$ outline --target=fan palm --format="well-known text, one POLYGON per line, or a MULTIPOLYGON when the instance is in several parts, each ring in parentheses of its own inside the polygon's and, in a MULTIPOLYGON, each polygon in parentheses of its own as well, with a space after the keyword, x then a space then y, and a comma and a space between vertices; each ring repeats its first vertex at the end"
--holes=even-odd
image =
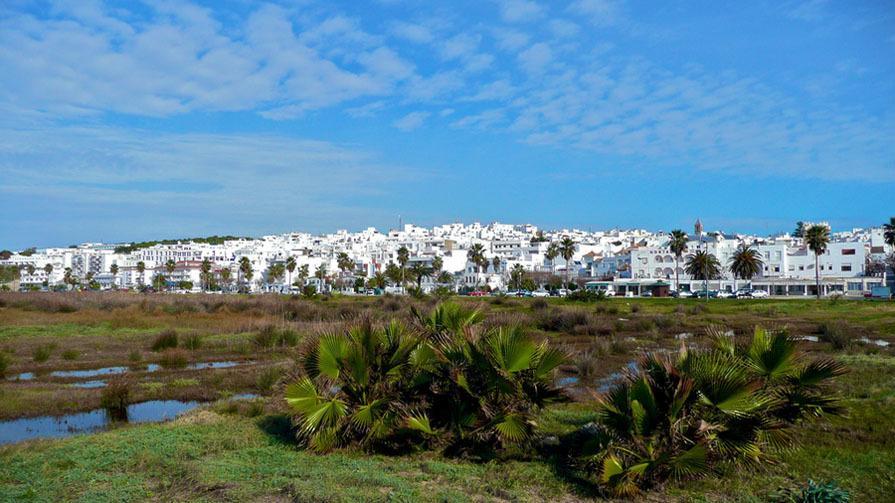
POLYGON ((541 407, 560 396, 560 392, 553 384, 553 371, 565 361, 565 355, 545 342, 537 344, 526 335, 520 327, 501 327, 483 330, 479 324, 482 318, 479 311, 448 303, 439 306, 425 318, 416 313, 427 339, 419 351, 430 354, 419 368, 433 381, 427 398, 431 405, 428 416, 434 429, 443 429, 450 447, 460 449, 514 444, 527 440, 536 426, 533 414, 541 407))
POLYGON ((327 451, 339 446, 354 444, 368 448, 396 442, 401 435, 432 435, 426 416, 415 411, 419 405, 420 389, 414 370, 414 356, 421 339, 399 322, 394 321, 382 328, 374 327, 370 321, 366 321, 345 332, 320 336, 303 355, 300 361, 306 375, 286 388, 286 401, 295 413, 300 438, 314 451, 327 451))
POLYGON ((668 245, 675 258, 675 289, 679 291, 680 289, 679 276, 679 262, 683 254, 687 247, 688 237, 686 233, 680 229, 676 229, 671 232, 669 244, 668 245))
POLYGON ((830 239, 830 231, 829 226, 817 224, 806 229, 804 237, 805 242, 808 247, 815 255, 816 294, 819 300, 821 296, 819 259, 819 255, 826 252, 830 239))
POLYGON ((841 364, 829 359, 807 361, 797 351, 796 342, 785 333, 756 328, 751 340, 741 346, 718 330, 712 331, 713 347, 697 351, 682 350, 677 358, 648 354, 638 360, 638 370, 601 398, 600 423, 602 430, 593 459, 601 481, 612 493, 630 495, 668 478, 689 478, 704 475, 721 463, 762 463, 775 452, 792 445, 790 429, 803 420, 841 412, 826 386, 828 381, 844 372, 841 364))
POLYGON ((138 282, 141 288, 143 286, 144 280, 144 275, 146 266, 144 261, 138 261, 136 265, 136 269, 138 273, 138 282))
POLYGON ((242 284, 242 281, 251 281, 253 274, 253 270, 251 262, 248 257, 244 256, 239 259, 239 263, 238 272, 242 279, 240 281, 238 277, 238 283, 242 284))
POLYGON ((760 273, 764 263, 758 250, 742 242, 734 253, 729 264, 729 269, 734 277, 734 288, 736 291, 736 280, 738 277, 748 281, 754 276, 760 273))
POLYGON ((554 261, 560 254, 560 249, 558 244, 552 241, 548 246, 545 252, 545 258, 551 262, 551 274, 555 276, 555 265, 554 261))

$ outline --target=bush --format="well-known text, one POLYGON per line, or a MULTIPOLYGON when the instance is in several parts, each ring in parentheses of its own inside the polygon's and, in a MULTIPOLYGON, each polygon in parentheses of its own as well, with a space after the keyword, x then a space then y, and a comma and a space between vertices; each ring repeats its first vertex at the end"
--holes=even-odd
POLYGON ((201 346, 201 336, 197 334, 191 334, 183 337, 182 347, 189 350, 193 351, 198 350, 201 346))
POLYGON ((541 330, 559 332, 567 332, 571 333, 577 325, 584 325, 588 324, 589 320, 587 313, 577 310, 565 310, 555 309, 547 313, 543 313, 538 319, 536 323, 541 330))
POLYGON ((166 349, 178 347, 178 336, 176 331, 170 329, 162 332, 155 337, 151 347, 152 351, 158 352, 166 349))
POLYGON ((65 360, 74 360, 78 358, 79 356, 79 352, 75 350, 65 350, 62 354, 62 358, 65 360))
POLYGON ((109 412, 114 419, 127 419, 127 408, 130 403, 131 387, 131 383, 125 379, 114 379, 109 382, 107 386, 102 389, 100 399, 100 405, 109 412))
POLYGON ((573 291, 566 296, 566 299, 570 301, 585 302, 594 302, 605 299, 606 295, 604 291, 597 292, 587 289, 578 289, 573 291))
POLYGON ((854 336, 847 324, 843 322, 834 322, 821 325, 820 332, 820 339, 831 344, 834 349, 846 349, 850 347, 854 344, 854 336))
POLYGON ((7 370, 11 363, 11 359, 5 351, 0 351, 0 377, 4 377, 7 370))
POLYGON ((43 345, 34 349, 33 354, 33 361, 40 363, 46 362, 50 358, 53 348, 51 345, 43 345))
POLYGON ((471 452, 523 443, 533 436, 535 411, 562 393, 553 386, 553 371, 564 362, 564 356, 545 342, 538 344, 527 338, 519 328, 488 328, 481 325, 482 315, 458 305, 442 304, 425 317, 413 309, 420 326, 419 334, 396 321, 378 328, 368 320, 343 333, 320 336, 304 351, 300 362, 306 375, 286 388, 286 401, 294 411, 301 438, 312 450, 323 451, 346 445, 390 451, 403 450, 417 445, 446 446, 454 453, 471 452))
POLYGON ((543 298, 535 298, 531 303, 531 308, 534 310, 543 310, 548 308, 549 304, 547 300, 543 298))
POLYGON ((163 351, 158 361, 159 365, 165 368, 181 368, 186 366, 188 362, 188 356, 186 352, 181 349, 170 348, 163 351))
POLYGON ((705 350, 683 350, 676 359, 667 355, 647 354, 638 359, 636 373, 629 374, 601 398, 599 417, 601 438, 585 456, 598 462, 593 467, 608 492, 620 496, 631 496, 670 478, 694 478, 714 472, 722 465, 753 464, 769 459, 774 452, 792 446, 794 436, 787 431, 807 420, 842 411, 828 388, 828 381, 846 371, 841 364, 831 359, 805 361, 797 352, 797 343, 784 332, 770 332, 758 327, 750 342, 738 345, 728 336, 713 336, 713 348, 705 350))
POLYGON ((137 363, 142 361, 142 354, 137 350, 133 350, 129 353, 128 357, 128 360, 133 363, 137 363))
POLYGON ((267 325, 260 330, 254 337, 254 341, 255 345, 262 348, 289 347, 295 346, 298 342, 299 338, 298 334, 289 328, 279 329, 273 325, 267 325))
POLYGON ((256 382, 256 387, 261 393, 269 391, 274 385, 276 385, 283 373, 281 368, 277 367, 270 367, 261 371, 257 377, 256 382))
POLYGON ((641 311, 641 307, 640 305, 635 303, 630 306, 630 312, 633 314, 639 313, 641 311))
POLYGON ((825 484, 816 483, 812 480, 809 480, 807 485, 801 488, 786 488, 779 491, 771 497, 771 501, 778 503, 847 503, 851 500, 849 492, 841 488, 834 482, 829 482, 825 484))

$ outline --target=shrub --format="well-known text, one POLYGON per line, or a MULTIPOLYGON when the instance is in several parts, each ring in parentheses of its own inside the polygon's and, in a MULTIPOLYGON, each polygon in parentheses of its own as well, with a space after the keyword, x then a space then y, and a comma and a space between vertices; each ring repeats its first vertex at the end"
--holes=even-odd
POLYGON ((799 488, 785 488, 772 495, 771 500, 776 503, 847 503, 851 500, 849 492, 841 488, 834 482, 830 482, 822 484, 809 480, 806 486, 799 488))
POLYGON ((531 303, 531 308, 534 310, 543 310, 548 308, 549 304, 547 300, 543 298, 535 298, 531 303))
POLYGON ((168 329, 162 332, 155 337, 151 347, 152 351, 158 352, 170 348, 176 348, 178 345, 178 336, 176 331, 168 329))
POLYGON ((79 352, 75 350, 65 350, 62 354, 62 358, 65 360, 74 360, 78 358, 79 356, 79 352))
POLYGON ((5 351, 0 351, 0 377, 4 377, 7 370, 11 363, 11 359, 5 351))
POLYGON ((133 350, 129 353, 128 358, 128 360, 133 363, 137 363, 142 361, 142 355, 139 350, 133 350))
POLYGON ((538 319, 536 323, 538 328, 545 331, 566 332, 572 332, 577 325, 586 325, 589 321, 587 313, 577 310, 563 310, 555 309, 547 313, 543 313, 538 319))
POLYGON ((841 412, 827 386, 827 381, 845 372, 840 363, 830 359, 806 361, 797 353, 797 343, 784 332, 771 332, 758 328, 748 344, 735 344, 731 337, 713 336, 713 348, 699 351, 683 350, 675 360, 666 355, 646 354, 638 360, 638 372, 630 374, 600 399, 601 438, 587 455, 598 463, 593 465, 601 483, 613 494, 629 496, 671 478, 690 478, 705 475, 723 464, 760 463, 776 450, 790 446, 793 438, 787 431, 804 420, 841 412))
POLYGON ((183 338, 182 346, 186 349, 194 351, 199 349, 201 346, 201 336, 197 334, 190 334, 183 338))
POLYGON ((260 372, 256 379, 256 387, 261 392, 267 392, 275 385, 276 385, 283 373, 281 368, 277 367, 269 367, 260 372))
POLYGON ((290 329, 279 329, 272 325, 267 325, 262 328, 253 338, 255 345, 262 348, 285 347, 295 346, 298 342, 299 338, 297 333, 290 329))
POLYGON ((820 332, 820 339, 831 344, 834 349, 846 349, 852 346, 855 338, 853 334, 846 323, 842 322, 834 322, 821 325, 820 332))
POLYGON ((131 383, 125 379, 114 379, 109 382, 107 386, 102 389, 100 399, 100 405, 109 412, 114 419, 127 419, 127 408, 130 403, 131 387, 131 383))
POLYGON ((553 385, 553 371, 564 362, 564 356, 545 342, 537 345, 518 328, 510 327, 487 328, 481 325, 481 313, 453 304, 441 304, 425 317, 413 308, 421 335, 396 321, 377 328, 368 320, 352 327, 345 333, 324 335, 315 340, 303 353, 301 361, 305 376, 287 387, 286 400, 295 412, 300 437, 312 450, 325 451, 341 445, 396 450, 415 445, 444 445, 457 452, 480 448, 491 449, 527 441, 533 432, 535 411, 561 394, 553 385))
POLYGON ((40 363, 46 362, 50 358, 53 348, 51 345, 42 345, 34 349, 33 354, 33 361, 40 363))
POLYGON ((592 290, 584 289, 576 289, 567 295, 566 299, 570 301, 583 302, 595 302, 606 298, 605 292, 601 291, 597 292, 592 290))
POLYGON ((181 349, 170 348, 163 351, 160 356, 158 362, 163 368, 181 368, 187 365, 188 359, 187 353, 181 349))
POLYGON ((630 312, 634 314, 638 313, 641 311, 641 307, 640 305, 635 303, 630 306, 630 312))

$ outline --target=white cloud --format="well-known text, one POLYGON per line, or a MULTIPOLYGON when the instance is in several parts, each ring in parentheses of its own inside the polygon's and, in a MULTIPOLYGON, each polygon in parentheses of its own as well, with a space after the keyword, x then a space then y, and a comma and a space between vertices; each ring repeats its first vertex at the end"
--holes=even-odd
POLYGON ((548 44, 541 42, 533 45, 527 49, 518 54, 518 58, 519 62, 525 71, 532 73, 539 73, 543 72, 553 59, 552 52, 548 44))
POLYGON ((420 128, 431 113, 428 112, 418 111, 409 113, 394 122, 393 125, 396 128, 406 132, 420 128))
POLYGON ((527 0, 498 0, 498 5, 502 19, 508 22, 526 22, 535 20, 543 16, 544 12, 544 8, 535 1, 527 0))
POLYGON ((562 19, 553 19, 548 22, 548 28, 554 36, 561 38, 572 38, 577 36, 580 32, 580 27, 576 24, 570 21, 562 19))
POLYGON ((514 52, 528 45, 530 38, 528 35, 523 32, 515 30, 503 28, 499 28, 492 31, 499 48, 507 51, 514 52))
POLYGON ((430 43, 434 38, 434 36, 429 28, 419 24, 400 21, 396 21, 391 24, 390 32, 395 36, 415 43, 421 44, 430 43))
POLYGON ((570 5, 571 11, 588 17, 590 21, 594 24, 602 26, 615 24, 619 21, 622 13, 622 9, 619 0, 577 0, 570 5))
POLYGON ((445 40, 441 45, 441 51, 442 57, 446 60, 451 60, 465 58, 472 56, 477 49, 480 43, 480 36, 468 33, 462 33, 445 40))

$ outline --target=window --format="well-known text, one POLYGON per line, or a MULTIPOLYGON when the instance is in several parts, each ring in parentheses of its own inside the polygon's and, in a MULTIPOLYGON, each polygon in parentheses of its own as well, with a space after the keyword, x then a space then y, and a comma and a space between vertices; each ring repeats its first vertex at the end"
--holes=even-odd
POLYGON ((842 255, 855 255, 855 249, 842 249, 842 255))
POLYGON ((780 266, 775 266, 774 268, 774 272, 775 272, 779 273, 780 271, 780 266))
POLYGON ((841 271, 844 272, 848 272, 852 270, 852 265, 850 264, 843 264, 841 267, 841 271))
POLYGON ((847 287, 849 291, 861 291, 862 289, 862 284, 859 282, 847 282, 847 287))

